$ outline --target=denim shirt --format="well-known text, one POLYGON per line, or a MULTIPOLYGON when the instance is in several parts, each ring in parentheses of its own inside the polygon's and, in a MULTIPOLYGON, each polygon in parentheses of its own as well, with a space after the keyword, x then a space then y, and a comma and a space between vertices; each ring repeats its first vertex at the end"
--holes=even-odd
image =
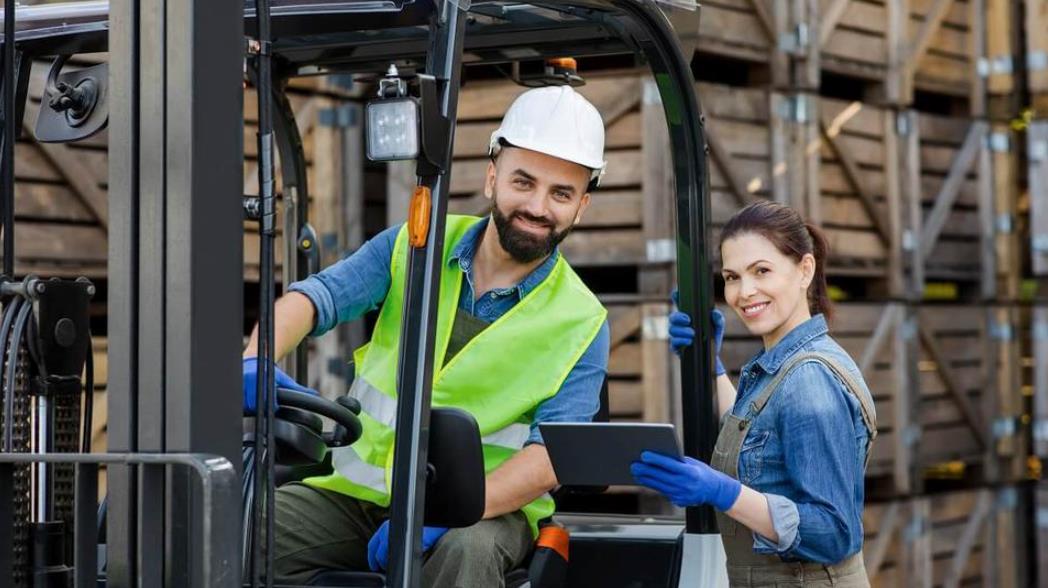
MULTIPOLYGON (((779 538, 778 545, 754 532, 755 553, 774 554, 788 561, 811 561, 826 564, 837 563, 860 550, 863 542, 864 466, 868 435, 858 400, 824 364, 811 361, 795 366, 752 424, 741 449, 738 467, 740 482, 766 495, 773 525, 779 538)), ((828 335, 827 324, 822 315, 816 315, 794 329, 769 350, 763 350, 742 367, 733 414, 742 418, 748 414, 750 404, 791 356, 803 352, 818 352, 832 357, 853 374, 872 405, 872 399, 857 365, 838 343, 828 335)))
MULTIPOLYGON (((302 293, 312 301, 316 311, 316 321, 311 336, 322 335, 341 322, 353 320, 382 305, 390 286, 390 263, 400 224, 386 229, 360 247, 356 252, 304 280, 291 284, 289 291, 302 293)), ((609 327, 606 320, 595 338, 576 363, 556 394, 539 405, 533 417, 528 443, 543 443, 537 424, 543 422, 590 422, 599 408, 601 387, 607 372, 610 341, 609 327)), ((458 307, 485 321, 493 322, 513 307, 544 280, 551 272, 559 256, 557 249, 546 260, 514 287, 494 289, 477 298, 474 291, 473 258, 480 238, 487 226, 488 219, 482 219, 468 229, 454 249, 447 264, 458 264, 464 276, 458 307)))

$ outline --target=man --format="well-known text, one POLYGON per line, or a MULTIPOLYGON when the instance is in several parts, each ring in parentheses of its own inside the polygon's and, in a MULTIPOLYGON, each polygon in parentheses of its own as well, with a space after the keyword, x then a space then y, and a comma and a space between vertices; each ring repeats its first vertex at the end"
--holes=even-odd
MULTIPOLYGON (((477 419, 484 445, 486 477, 486 506, 483 520, 468 529, 425 528, 423 582, 425 586, 501 587, 504 573, 520 565, 532 546, 538 521, 554 513, 550 491, 557 482, 536 424, 543 421, 590 421, 599 407, 599 391, 606 372, 610 344, 605 310, 559 254, 556 246, 580 220, 603 170, 604 126, 597 110, 570 86, 533 89, 517 97, 492 137, 483 194, 493 202, 489 219, 449 215, 438 311, 432 404, 466 409, 477 419)), ((303 582, 320 569, 384 569, 388 562, 388 524, 396 403, 396 372, 407 258, 406 230, 401 225, 385 230, 349 257, 291 287, 275 305, 276 356, 283 357, 307 335, 317 336, 374 308, 382 306, 371 341, 355 353, 356 377, 350 391, 362 404, 363 437, 352 446, 333 450, 334 474, 284 486, 277 491, 275 570, 280 581, 303 582)), ((256 332, 245 353, 245 402, 254 403, 256 332)), ((279 385, 298 387, 285 373, 277 375, 279 385)))

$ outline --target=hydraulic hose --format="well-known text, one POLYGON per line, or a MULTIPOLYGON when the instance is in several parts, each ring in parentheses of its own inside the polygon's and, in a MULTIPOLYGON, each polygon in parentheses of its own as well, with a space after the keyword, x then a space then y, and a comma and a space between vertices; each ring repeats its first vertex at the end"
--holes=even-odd
POLYGON ((14 422, 13 413, 18 354, 22 338, 32 307, 30 303, 25 303, 19 308, 6 351, 7 355, 7 368, 4 373, 5 429, 5 452, 13 452, 13 444, 14 422))
POLYGON ((93 419, 94 367, 92 341, 90 330, 87 335, 87 352, 85 374, 85 390, 82 439, 82 452, 87 453, 91 452, 92 431, 93 419))
MULTIPOLYGON (((14 391, 3 386, 6 364, 3 360, 6 356, 6 350, 14 320, 23 302, 23 298, 15 296, 4 310, 2 322, 0 326, 0 387, 3 391, 4 415, 12 414, 14 401, 14 391)), ((12 445, 11 441, 13 432, 13 417, 10 421, 12 425, 8 427, 5 415, 4 436, 4 451, 10 452, 12 445)))

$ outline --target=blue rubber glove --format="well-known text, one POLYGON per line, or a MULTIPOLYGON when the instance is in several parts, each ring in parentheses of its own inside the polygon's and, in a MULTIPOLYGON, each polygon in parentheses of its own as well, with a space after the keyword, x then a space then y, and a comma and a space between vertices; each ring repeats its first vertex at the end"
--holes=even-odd
MULTIPOLYGON (((367 553, 369 566, 373 571, 378 572, 385 570, 388 565, 389 520, 385 520, 379 527, 369 541, 367 553)), ((449 528, 425 526, 422 533, 422 549, 424 553, 431 549, 442 536, 448 532, 449 528)))
POLYGON ((727 511, 734 505, 741 491, 741 483, 733 478, 713 469, 706 464, 690 457, 684 457, 684 461, 653 452, 646 451, 641 454, 641 461, 631 464, 631 472, 637 484, 656 490, 677 506, 684 507, 708 504, 721 511, 727 511))
MULTIPOLYGON (((668 316, 670 344, 671 348, 676 355, 680 355, 682 349, 693 344, 695 337, 695 332, 689 315, 676 309, 668 316)), ((716 307, 711 310, 711 320, 715 345, 715 376, 725 375, 726 370, 719 357, 723 341, 725 326, 725 317, 716 307)), ((670 297, 675 307, 678 303, 678 293, 675 289, 670 297)))
MULTIPOLYGON (((243 411, 245 415, 254 415, 256 411, 256 393, 258 374, 258 361, 256 357, 243 358, 242 366, 243 372, 243 411)), ((274 366, 274 377, 277 388, 286 388, 315 395, 319 395, 316 391, 299 384, 286 373, 274 366)), ((277 401, 274 397, 274 407, 277 401)))

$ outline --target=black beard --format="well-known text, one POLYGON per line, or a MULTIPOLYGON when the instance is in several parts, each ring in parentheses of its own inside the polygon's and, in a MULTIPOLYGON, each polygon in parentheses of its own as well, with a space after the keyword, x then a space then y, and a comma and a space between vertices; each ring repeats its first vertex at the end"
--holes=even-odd
POLYGON ((520 263, 530 263, 549 255, 554 249, 571 231, 570 226, 563 231, 558 233, 548 219, 537 218, 519 211, 514 212, 507 216, 503 214, 497 205, 497 198, 491 212, 497 231, 500 244, 504 250, 508 252, 513 259, 520 263), (536 237, 530 233, 519 230, 513 226, 512 221, 516 217, 546 226, 550 229, 547 237, 536 237))

